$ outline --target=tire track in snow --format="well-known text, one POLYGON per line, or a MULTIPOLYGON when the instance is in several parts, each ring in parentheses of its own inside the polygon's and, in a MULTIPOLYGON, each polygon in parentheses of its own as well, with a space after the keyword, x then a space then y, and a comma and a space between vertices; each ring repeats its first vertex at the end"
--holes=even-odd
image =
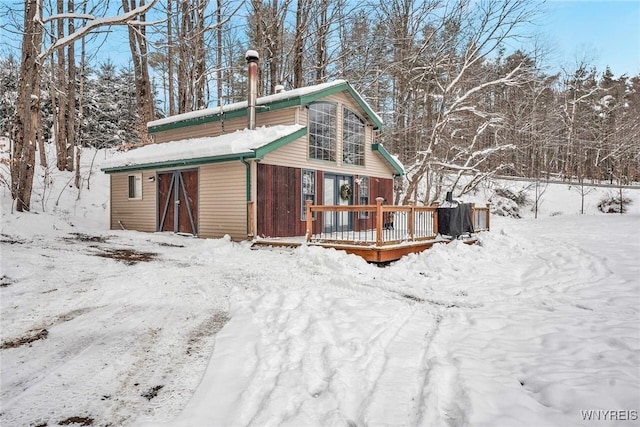
MULTIPOLYGON (((252 303, 254 315, 263 315, 257 321, 271 338, 256 348, 255 363, 251 382, 238 404, 248 416, 242 420, 249 426, 292 422, 294 426, 311 417, 322 425, 382 425, 406 418, 408 425, 418 425, 425 417, 425 396, 432 400, 438 395, 437 405, 430 400, 426 404, 436 406, 442 414, 437 420, 455 423, 465 419, 464 408, 455 406, 455 398, 464 394, 453 385, 458 370, 451 360, 431 350, 431 343, 437 335, 442 312, 458 307, 472 309, 479 306, 456 298, 454 303, 432 298, 415 297, 389 285, 383 270, 348 276, 340 268, 323 284, 313 284, 313 272, 299 272, 302 280, 309 282, 303 297, 294 301, 282 294, 264 294, 252 303), (329 310, 335 299, 364 301, 374 298, 394 307, 393 316, 388 314, 378 328, 372 328, 351 340, 343 330, 356 329, 361 325, 340 325, 345 320, 329 310), (315 285, 321 286, 330 297, 323 299, 312 290, 315 285), (303 378, 291 391, 294 375, 303 378), (434 392, 433 385, 438 383, 447 384, 434 392), (400 388, 398 384, 415 384, 400 388)), ((324 260, 321 265, 333 266, 332 260, 324 260)), ((311 261, 303 258, 302 263, 311 261)))
POLYGON ((425 381, 421 374, 424 370, 425 355, 438 328, 439 320, 438 316, 428 312, 423 306, 415 305, 410 315, 396 328, 394 336, 385 345, 384 352, 384 365, 376 374, 369 395, 364 404, 362 419, 366 425, 385 425, 397 423, 398 420, 407 419, 407 425, 414 425, 411 420, 415 411, 416 388, 425 381))
MULTIPOLYGON (((25 391, 13 397, 3 405, 3 419, 10 425, 18 425, 25 420, 38 418, 42 408, 49 403, 39 401, 40 396, 52 396, 62 388, 66 389, 72 401, 83 400, 77 396, 91 397, 95 399, 88 406, 99 406, 100 396, 111 395, 111 390, 104 388, 101 380, 104 375, 107 379, 119 371, 116 365, 122 366, 119 360, 124 359, 140 342, 137 336, 121 336, 117 328, 118 324, 125 324, 129 327, 138 321, 136 313, 121 309, 116 312, 114 317, 109 317, 108 321, 113 323, 113 327, 98 335, 89 335, 77 334, 78 326, 66 325, 54 327, 48 340, 37 344, 51 347, 50 364, 39 371, 36 375, 25 387, 25 391), (28 413, 15 413, 13 408, 28 407, 28 413), (65 339, 66 346, 60 347, 58 339, 65 339), (65 338, 68 334, 74 334, 73 339, 65 338), (108 349, 108 354, 104 354, 104 349, 108 349)), ((57 413, 74 412, 67 415, 74 416, 79 415, 75 408, 59 408, 57 413)), ((92 316, 100 316, 103 311, 99 309, 92 312, 92 316)))
POLYGON ((448 333, 451 324, 455 325, 463 315, 460 309, 442 311, 429 342, 425 344, 422 360, 423 369, 418 381, 413 410, 408 425, 443 426, 465 426, 468 422, 468 413, 471 409, 470 401, 462 384, 458 363, 450 351, 449 341, 451 338, 448 333))
MULTIPOLYGON (((429 315, 413 302, 383 290, 373 292, 356 284, 332 283, 319 290, 314 284, 304 287, 304 292, 287 293, 287 289, 273 290, 257 297, 251 305, 255 323, 262 325, 260 342, 255 345, 249 384, 236 405, 242 409, 241 421, 248 425, 262 425, 275 423, 313 419, 322 424, 349 423, 364 425, 367 412, 378 394, 386 392, 385 381, 390 381, 406 363, 401 358, 407 346, 420 347, 420 340, 415 341, 415 331, 407 332, 407 324, 416 323, 420 337, 424 335, 424 322, 429 322, 429 315), (371 321, 363 326, 351 321, 353 309, 371 321), (365 301, 373 301, 385 310, 379 311, 365 301)), ((411 367, 416 370, 419 361, 417 356, 411 367)), ((404 370, 407 378, 412 377, 412 372, 404 370)))

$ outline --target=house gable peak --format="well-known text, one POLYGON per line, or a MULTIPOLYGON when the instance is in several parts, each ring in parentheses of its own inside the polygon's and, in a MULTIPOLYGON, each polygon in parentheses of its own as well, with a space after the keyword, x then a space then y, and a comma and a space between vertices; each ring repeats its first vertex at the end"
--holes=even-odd
MULTIPOLYGON (((327 83, 279 92, 257 98, 256 105, 258 112, 262 110, 275 110, 300 105, 305 105, 318 99, 344 91, 348 92, 368 116, 375 128, 382 128, 382 120, 373 110, 363 97, 345 80, 336 80, 327 83)), ((192 126, 210 122, 220 121, 222 117, 230 118, 246 116, 248 112, 248 101, 243 101, 235 103, 172 116, 149 122, 147 126, 150 133, 154 133, 172 129, 192 126)))

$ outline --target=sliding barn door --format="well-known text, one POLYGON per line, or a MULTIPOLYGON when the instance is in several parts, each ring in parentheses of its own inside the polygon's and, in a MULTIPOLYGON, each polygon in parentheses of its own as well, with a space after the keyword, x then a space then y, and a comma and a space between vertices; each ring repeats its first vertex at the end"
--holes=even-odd
POLYGON ((158 173, 157 177, 158 201, 158 226, 156 230, 197 235, 198 181, 198 170, 190 170, 188 171, 174 171, 158 173))

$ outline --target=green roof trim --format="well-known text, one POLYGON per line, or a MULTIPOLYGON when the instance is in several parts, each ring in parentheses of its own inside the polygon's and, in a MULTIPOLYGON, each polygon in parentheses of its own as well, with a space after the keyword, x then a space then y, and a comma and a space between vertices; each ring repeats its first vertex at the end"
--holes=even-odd
POLYGON ((382 156, 393 168, 396 172, 396 175, 401 176, 405 173, 404 169, 400 163, 395 159, 391 155, 381 144, 372 144, 372 150, 379 152, 382 156))
POLYGON ((259 158, 263 158, 267 154, 272 152, 291 142, 307 135, 307 127, 304 127, 290 134, 280 138, 265 145, 254 150, 255 152, 255 157, 259 158))
POLYGON ((179 167, 194 166, 205 164, 239 160, 257 157, 254 152, 246 152, 244 153, 237 153, 217 156, 196 158, 154 163, 129 165, 119 167, 107 168, 102 169, 103 172, 107 174, 130 171, 137 171, 155 169, 175 168, 179 167))
MULTIPOLYGON (((263 111, 270 111, 305 105, 315 101, 321 98, 345 91, 347 91, 367 115, 374 125, 374 129, 380 129, 383 125, 378 115, 372 110, 368 104, 352 86, 349 82, 346 81, 315 91, 303 93, 299 95, 295 95, 290 98, 282 99, 277 99, 270 102, 260 103, 259 99, 256 108, 256 115, 263 111)), ((222 114, 213 107, 210 115, 149 127, 148 130, 151 134, 159 132, 180 128, 221 121, 222 117, 225 119, 230 119, 247 116, 247 106, 229 111, 222 114)))
MULTIPOLYGON (((174 129, 221 121, 222 115, 218 112, 211 115, 193 118, 157 126, 152 126, 148 128, 149 133, 155 133, 174 129)), ((246 107, 241 109, 229 111, 224 113, 224 119, 231 119, 239 117, 247 116, 247 111, 246 107)), ((258 105, 257 110, 260 108, 258 105)))
POLYGON ((381 129, 383 125, 377 114, 373 111, 365 100, 361 96, 351 85, 351 84, 345 81, 345 82, 311 94, 301 97, 303 105, 307 104, 321 98, 335 94, 346 90, 366 113, 374 124, 374 129, 381 129))

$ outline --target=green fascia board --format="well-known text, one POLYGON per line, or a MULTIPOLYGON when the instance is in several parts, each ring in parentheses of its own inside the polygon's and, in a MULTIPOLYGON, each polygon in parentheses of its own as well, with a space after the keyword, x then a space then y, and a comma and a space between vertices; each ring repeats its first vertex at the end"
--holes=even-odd
POLYGON ((300 105, 305 105, 324 97, 328 96, 347 90, 360 107, 364 110, 374 124, 374 129, 382 129, 383 124, 379 119, 377 115, 364 100, 360 95, 348 82, 344 82, 344 83, 327 88, 323 90, 302 96, 300 105))
POLYGON ((192 166, 238 160, 255 158, 256 154, 253 152, 237 153, 211 157, 205 157, 190 159, 186 159, 164 162, 152 163, 146 164, 130 165, 119 167, 107 168, 101 169, 104 173, 109 174, 122 172, 172 168, 192 166))
MULTIPOLYGON (((148 128, 149 133, 153 134, 154 133, 180 128, 194 126, 207 123, 219 122, 224 115, 224 119, 231 119, 239 117, 247 116, 247 107, 226 112, 222 115, 221 113, 214 113, 211 115, 170 123, 162 125, 154 126, 148 128)), ((257 109, 260 109, 258 105, 257 109)))
MULTIPOLYGON (((374 129, 381 129, 383 124, 379 119, 376 113, 372 111, 368 104, 364 100, 353 88, 350 83, 346 82, 323 89, 294 97, 256 105, 257 114, 261 111, 270 111, 305 105, 324 97, 332 95, 346 90, 366 113, 374 124, 374 129)), ((185 127, 220 121, 222 117, 221 113, 212 112, 211 115, 150 127, 147 131, 154 133, 185 127)), ((230 119, 247 116, 247 106, 239 109, 226 112, 224 114, 224 119, 230 119)))
POLYGON ((278 149, 285 145, 307 135, 307 127, 304 127, 290 134, 280 138, 265 145, 255 150, 255 157, 262 159, 265 155, 278 149))
POLYGON ((381 144, 372 144, 372 150, 379 152, 382 156, 393 168, 396 172, 396 176, 400 176, 404 175, 404 169, 390 154, 381 144))

